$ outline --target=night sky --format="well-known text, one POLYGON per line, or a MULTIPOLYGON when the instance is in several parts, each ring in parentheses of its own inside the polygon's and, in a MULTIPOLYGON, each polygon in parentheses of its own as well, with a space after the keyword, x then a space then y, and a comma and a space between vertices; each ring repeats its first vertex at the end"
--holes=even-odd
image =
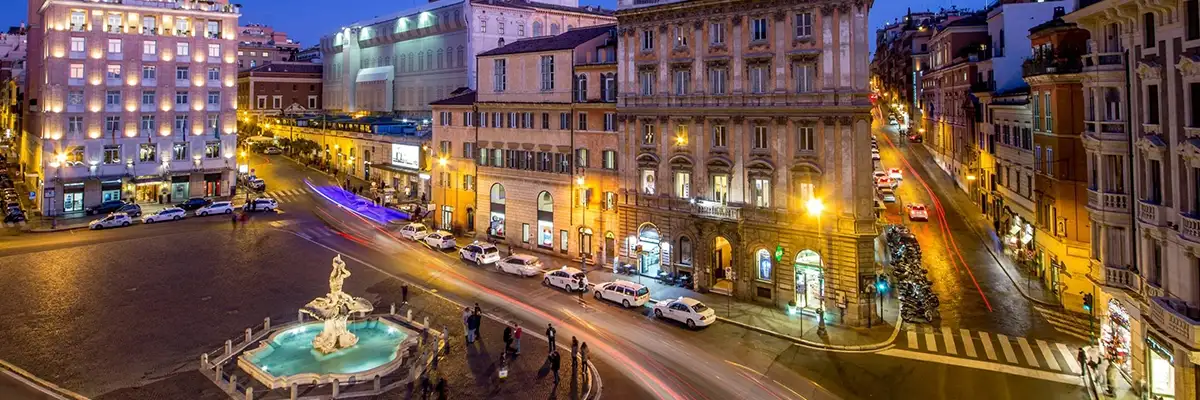
MULTIPOLYGON (((331 32, 348 23, 387 14, 414 7, 426 1, 411 0, 390 1, 344 0, 340 1, 318 0, 234 0, 244 6, 240 24, 259 23, 270 25, 287 33, 306 47, 316 44, 322 35, 331 32)), ((908 7, 918 10, 925 9, 935 10, 940 7, 950 7, 951 0, 912 0, 908 1, 886 0, 876 0, 870 15, 870 25, 872 32, 884 22, 903 16, 908 7)), ((27 13, 28 0, 0 0, 0 27, 15 26, 24 21, 27 13)), ((580 5, 596 5, 611 9, 615 7, 616 0, 580 0, 580 5)), ((961 6, 969 5, 980 9, 987 4, 982 0, 974 0, 974 5, 957 2, 961 6)), ((873 48, 874 40, 873 33, 869 40, 873 48)))

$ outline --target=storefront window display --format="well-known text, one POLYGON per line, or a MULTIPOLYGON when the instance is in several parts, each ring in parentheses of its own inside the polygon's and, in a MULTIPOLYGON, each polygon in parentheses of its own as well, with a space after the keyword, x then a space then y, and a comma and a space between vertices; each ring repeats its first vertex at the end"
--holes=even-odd
POLYGON ((796 255, 794 263, 795 276, 796 306, 800 308, 805 308, 815 310, 819 308, 823 292, 823 264, 819 254, 811 250, 802 250, 796 255))
POLYGON ((488 229, 488 233, 490 236, 502 238, 505 236, 505 215, 506 199, 505 190, 502 185, 497 183, 492 185, 490 192, 490 209, 488 229))
POLYGON ((755 257, 757 269, 757 279, 765 281, 771 280, 773 271, 772 272, 773 267, 771 261, 771 256, 769 251, 765 249, 760 249, 755 253, 755 257))
POLYGON ((638 236, 629 238, 629 254, 639 256, 639 270, 641 274, 656 276, 661 270, 663 245, 656 227, 650 224, 645 224, 639 231, 638 236))
POLYGON ((1148 356, 1148 369, 1150 398, 1155 399, 1175 399, 1175 372, 1173 356, 1170 348, 1164 346, 1152 337, 1146 337, 1148 356))
POLYGON ((537 201, 538 235, 537 246, 545 248, 552 249, 554 245, 553 210, 553 197, 547 192, 544 191, 539 193, 537 201))
POLYGON ((1108 301, 1108 313, 1101 324, 1100 341, 1105 357, 1112 361, 1126 373, 1130 373, 1130 344, 1131 338, 1130 319, 1125 308, 1115 299, 1108 301))

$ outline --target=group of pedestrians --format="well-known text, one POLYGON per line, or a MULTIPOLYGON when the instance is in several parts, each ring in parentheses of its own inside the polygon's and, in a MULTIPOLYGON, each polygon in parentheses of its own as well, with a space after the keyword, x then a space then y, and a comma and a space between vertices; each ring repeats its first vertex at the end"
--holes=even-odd
POLYGON ((481 338, 479 329, 482 321, 482 310, 477 302, 472 310, 470 307, 464 307, 462 316, 464 325, 466 328, 466 343, 470 344, 481 338))
MULTIPOLYGON (((500 374, 502 378, 507 376, 507 364, 510 359, 520 355, 522 350, 521 340, 524 335, 524 329, 519 323, 513 322, 505 326, 502 336, 504 347, 501 357, 500 374)), ((547 364, 553 376, 555 387, 560 381, 560 373, 562 361, 556 343, 557 330, 552 323, 548 323, 545 331, 545 335, 548 343, 547 364)), ((463 324, 466 331, 466 343, 470 344, 481 340, 480 327, 482 320, 482 310, 477 302, 474 307, 464 307, 462 315, 463 324)), ((572 374, 581 369, 585 383, 589 372, 588 355, 588 347, 586 342, 580 343, 573 335, 571 341, 571 354, 572 374)))

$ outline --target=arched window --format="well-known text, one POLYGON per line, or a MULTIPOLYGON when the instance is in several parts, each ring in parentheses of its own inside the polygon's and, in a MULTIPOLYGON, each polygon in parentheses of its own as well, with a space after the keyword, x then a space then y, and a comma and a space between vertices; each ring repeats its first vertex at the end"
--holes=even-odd
POLYGON ((444 63, 444 57, 445 57, 444 53, 442 49, 439 49, 437 55, 437 69, 443 69, 445 64, 444 63))
POLYGON ((756 263, 756 278, 765 281, 770 281, 773 275, 773 267, 770 252, 765 249, 759 249, 756 253, 755 257, 756 263))
POLYGON ((504 38, 499 38, 497 43, 497 47, 502 47, 505 45, 505 41, 504 38))
POLYGON ((560 26, 556 23, 552 23, 550 29, 550 35, 558 35, 560 32, 560 26))
POLYGON ((398 62, 399 68, 401 72, 407 72, 406 56, 402 55, 399 58, 398 62))
POLYGON ((539 21, 534 21, 533 23, 532 30, 533 28, 532 36, 535 37, 539 37, 543 35, 543 24, 539 21))
POLYGON ((678 252, 678 263, 685 265, 692 265, 692 243, 689 237, 681 236, 679 239, 678 252))
POLYGON ((431 49, 426 51, 426 64, 425 69, 430 71, 433 67, 433 52, 431 49))
POLYGON ((415 71, 414 66, 414 57, 412 53, 408 53, 407 57, 407 70, 411 72, 415 71))
POLYGON ((422 70, 424 70, 425 64, 425 57, 423 52, 419 52, 418 55, 418 67, 422 70))
POLYGON ((463 46, 459 46, 457 49, 457 59, 458 63, 457 66, 461 67, 465 66, 465 51, 463 46))
POLYGON ((503 238, 505 234, 505 209, 506 197, 503 185, 496 183, 491 186, 490 193, 490 210, 488 230, 488 235, 503 238))
POLYGON ((539 192, 537 200, 537 246, 544 248, 553 248, 554 233, 553 220, 553 207, 554 209, 553 199, 550 193, 546 191, 539 192))

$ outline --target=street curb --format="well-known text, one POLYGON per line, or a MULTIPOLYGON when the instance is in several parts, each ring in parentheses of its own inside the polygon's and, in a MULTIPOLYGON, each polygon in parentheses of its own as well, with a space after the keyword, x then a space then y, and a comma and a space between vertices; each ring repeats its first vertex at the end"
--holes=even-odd
MULTIPOLYGON (((785 334, 768 329, 732 320, 718 316, 717 320, 778 338, 791 341, 798 345, 826 350, 842 351, 847 352, 874 352, 890 346, 898 336, 902 322, 900 313, 898 313, 894 329, 890 337, 886 340, 881 342, 861 345, 837 345, 815 342, 785 334)), ((656 303, 661 301, 651 298, 649 303, 656 303)))
MULTIPOLYGON (((966 223, 967 227, 983 244, 988 253, 994 260, 1019 293, 1027 300, 1041 305, 1058 309, 1065 309, 1062 305, 1035 298, 1026 293, 1001 261, 993 248, 978 230, 973 223, 966 223)), ((951 201, 951 205, 959 214, 966 215, 955 202, 951 201)), ((924 159, 918 157, 923 166, 930 167, 924 159)), ((924 143, 920 143, 920 146, 929 152, 924 143)), ((937 171, 946 172, 938 166, 937 171)), ((889 138, 889 144, 896 148, 889 138)))

